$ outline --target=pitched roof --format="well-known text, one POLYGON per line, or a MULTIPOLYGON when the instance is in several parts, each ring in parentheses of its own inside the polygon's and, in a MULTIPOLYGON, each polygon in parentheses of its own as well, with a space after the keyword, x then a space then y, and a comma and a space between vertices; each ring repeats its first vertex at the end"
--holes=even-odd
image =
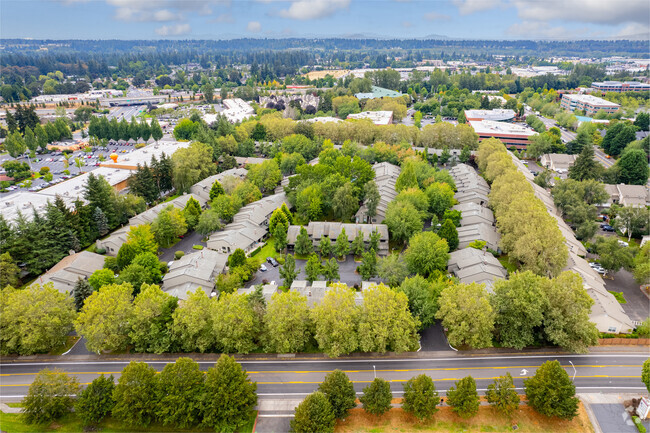
POLYGON ((484 283, 490 291, 493 283, 497 279, 505 279, 507 275, 506 270, 496 258, 490 253, 472 248, 465 248, 450 253, 450 259, 448 263, 448 270, 461 280, 462 283, 472 283, 470 282, 484 283))
POLYGON ((53 283, 54 288, 63 293, 68 293, 73 289, 75 284, 79 278, 85 279, 94 272, 104 267, 104 256, 86 251, 82 251, 77 253, 69 255, 65 257, 37 280, 36 282, 40 284, 53 283))

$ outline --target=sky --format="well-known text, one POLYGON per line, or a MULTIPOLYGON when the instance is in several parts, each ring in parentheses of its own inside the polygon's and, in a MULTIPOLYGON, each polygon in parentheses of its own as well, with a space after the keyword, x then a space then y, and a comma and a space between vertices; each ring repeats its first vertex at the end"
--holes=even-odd
POLYGON ((650 1, 645 0, 257 0, 0 0, 0 38, 65 39, 229 39, 242 37, 265 38, 296 37, 334 37, 359 36, 390 38, 419 38, 435 35, 456 39, 605 39, 617 38, 650 40, 650 1))

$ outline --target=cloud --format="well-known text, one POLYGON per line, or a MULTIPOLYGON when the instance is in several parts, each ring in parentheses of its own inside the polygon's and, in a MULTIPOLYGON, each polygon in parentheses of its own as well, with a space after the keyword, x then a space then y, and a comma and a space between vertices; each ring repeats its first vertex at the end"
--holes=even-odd
POLYGON ((453 0, 453 4, 457 7, 461 15, 466 15, 481 11, 488 10, 503 6, 502 0, 453 0))
POLYGON ((410 28, 414 25, 410 22, 408 21, 404 21, 401 23, 402 27, 406 28, 410 28))
POLYGON ((523 22, 514 24, 509 27, 506 32, 513 36, 520 37, 524 37, 527 39, 570 39, 571 36, 565 27, 553 27, 547 23, 543 22, 533 22, 525 21, 523 22))
POLYGON ((215 23, 231 23, 235 22, 235 20, 233 16, 229 13, 222 13, 215 18, 211 20, 210 21, 210 22, 215 23))
POLYGON ((632 23, 627 25, 611 36, 614 38, 619 39, 644 40, 650 40, 650 26, 644 24, 636 23, 632 23))
MULTIPOLYGON (((180 21, 184 19, 186 14, 191 13, 201 15, 208 15, 212 13, 211 6, 216 4, 229 5, 231 0, 105 0, 107 4, 115 7, 115 19, 122 21, 153 22, 180 21)), ((68 1, 81 1, 79 0, 65 0, 68 1)))
POLYGON ((330 16, 339 10, 347 8, 352 0, 298 0, 292 2, 288 9, 281 10, 279 14, 281 17, 299 20, 309 20, 323 18, 330 16))
POLYGON ((184 24, 164 25, 156 29, 155 32, 160 36, 166 37, 169 36, 178 36, 188 34, 191 32, 191 28, 189 24, 185 23, 184 24))
POLYGON ((254 33, 258 33, 261 31, 262 27, 259 21, 250 21, 247 25, 246 29, 247 29, 248 32, 254 33))
POLYGON ((448 15, 435 12, 430 12, 425 14, 424 13, 424 18, 428 21, 446 21, 452 18, 448 15))
POLYGON ((647 25, 650 14, 650 3, 646 0, 626 0, 622 1, 602 0, 546 0, 542 1, 532 0, 510 0, 517 9, 519 17, 525 20, 543 21, 560 20, 565 21, 615 25, 634 22, 647 25))

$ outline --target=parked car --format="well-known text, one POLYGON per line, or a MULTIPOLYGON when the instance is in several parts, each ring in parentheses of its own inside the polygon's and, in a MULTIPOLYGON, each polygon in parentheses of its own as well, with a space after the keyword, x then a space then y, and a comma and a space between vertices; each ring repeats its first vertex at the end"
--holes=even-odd
POLYGON ((267 256, 266 261, 274 267, 280 266, 279 265, 279 264, 276 259, 275 259, 272 257, 268 257, 267 256))
POLYGON ((611 225, 607 224, 601 224, 600 227, 603 231, 609 232, 613 232, 615 231, 613 227, 611 225))
POLYGON ((260 271, 265 272, 267 271, 267 268, 263 263, 260 267, 260 271))
POLYGON ((628 242, 622 241, 623 240, 618 240, 618 243, 620 246, 627 247, 629 246, 628 242))

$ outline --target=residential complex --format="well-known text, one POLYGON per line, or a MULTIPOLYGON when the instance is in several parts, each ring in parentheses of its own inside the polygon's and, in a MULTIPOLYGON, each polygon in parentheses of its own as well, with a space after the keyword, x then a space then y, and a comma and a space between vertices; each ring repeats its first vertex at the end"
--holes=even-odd
POLYGON ((387 162, 373 164, 373 169, 375 173, 374 181, 377 186, 380 196, 380 200, 375 211, 375 215, 371 217, 368 213, 367 207, 364 203, 357 212, 355 216, 356 223, 377 223, 383 221, 386 213, 387 208, 389 203, 394 200, 397 195, 395 188, 396 182, 401 172, 400 167, 387 162))
POLYGON ((561 107, 570 111, 581 110, 588 116, 594 115, 602 110, 608 114, 616 113, 620 109, 620 105, 613 103, 592 95, 570 94, 562 94, 561 107))
MULTIPOLYGON (((388 244, 389 238, 388 227, 384 224, 349 224, 337 222, 331 222, 311 221, 305 228, 314 247, 318 247, 322 238, 328 237, 334 243, 344 229, 349 242, 352 243, 358 234, 362 234, 367 246, 371 235, 375 231, 380 234, 378 255, 387 255, 389 249, 388 244)), ((292 225, 288 228, 287 239, 289 249, 293 250, 302 226, 292 225)))

